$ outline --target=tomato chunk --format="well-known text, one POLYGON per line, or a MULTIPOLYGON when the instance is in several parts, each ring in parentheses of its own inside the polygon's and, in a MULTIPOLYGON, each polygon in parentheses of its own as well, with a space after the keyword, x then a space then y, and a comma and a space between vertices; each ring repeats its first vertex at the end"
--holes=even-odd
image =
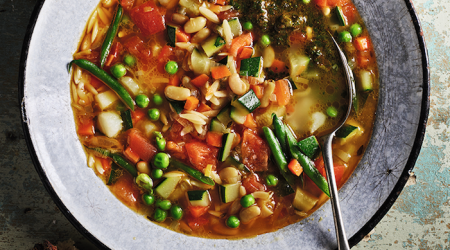
POLYGON ((145 62, 148 62, 151 58, 151 53, 150 49, 145 46, 143 40, 137 36, 134 36, 125 41, 123 45, 131 54, 137 57, 141 60, 145 62))
POLYGON ((243 137, 241 147, 243 162, 250 170, 257 171, 268 171, 268 160, 270 152, 267 144, 264 140, 249 129, 245 129, 243 133, 243 137))
POLYGON ((208 211, 209 207, 210 206, 189 206, 189 208, 188 209, 190 214, 195 218, 197 218, 203 215, 208 211))
POLYGON ((144 36, 152 35, 165 30, 165 26, 164 17, 160 13, 156 5, 153 1, 149 1, 136 7, 131 10, 130 14, 131 18, 135 24, 140 30, 144 36))
POLYGON ((259 177, 255 174, 253 174, 243 180, 242 184, 245 188, 247 192, 248 193, 252 193, 258 191, 265 191, 266 189, 265 185, 260 182, 259 177))
POLYGON ((118 199, 128 206, 137 210, 139 206, 139 202, 140 192, 139 188, 136 185, 131 175, 126 173, 126 174, 122 175, 116 182, 116 183, 111 186, 111 189, 118 199))
POLYGON ((127 10, 130 10, 133 6, 135 0, 120 0, 120 3, 123 8, 127 10))
POLYGON ((147 162, 149 162, 153 157, 156 153, 157 151, 156 147, 151 144, 137 129, 130 129, 130 132, 128 136, 128 143, 131 150, 138 155, 139 155, 139 158, 147 162))
POLYGON ((196 141, 194 142, 188 143, 185 145, 188 156, 191 163, 197 170, 202 171, 206 168, 208 164, 209 164, 213 165, 212 170, 215 170, 217 163, 217 161, 218 149, 212 146, 210 146, 202 142, 196 141))

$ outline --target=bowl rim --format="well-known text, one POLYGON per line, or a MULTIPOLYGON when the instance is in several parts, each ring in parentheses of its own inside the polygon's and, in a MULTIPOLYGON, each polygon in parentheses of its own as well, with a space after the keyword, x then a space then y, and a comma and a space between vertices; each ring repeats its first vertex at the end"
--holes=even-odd
MULTIPOLYGON (((360 242, 381 220, 388 212, 403 190, 420 153, 421 148, 425 135, 427 121, 429 113, 430 105, 429 99, 430 95, 430 75, 428 54, 421 24, 411 0, 404 0, 413 23, 418 40, 422 61, 423 80, 422 87, 422 100, 419 121, 415 138, 409 157, 397 183, 385 201, 374 215, 368 220, 366 224, 348 240, 351 248, 360 242)), ((52 186, 38 159, 30 134, 30 130, 27 121, 26 111, 24 105, 24 94, 26 65, 28 56, 28 52, 36 23, 45 0, 38 0, 33 10, 25 35, 20 60, 18 85, 19 101, 21 105, 22 128, 24 133, 26 144, 34 166, 45 188, 59 209, 69 221, 83 236, 91 241, 96 246, 101 249, 110 249, 82 225, 68 209, 58 196, 52 186)))

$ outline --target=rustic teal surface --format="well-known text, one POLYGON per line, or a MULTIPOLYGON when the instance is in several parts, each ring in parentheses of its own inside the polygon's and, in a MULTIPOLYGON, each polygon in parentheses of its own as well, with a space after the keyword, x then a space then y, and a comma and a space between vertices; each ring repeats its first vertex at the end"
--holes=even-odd
MULTIPOLYGON (((415 179, 411 179, 410 185, 406 187, 393 207, 366 239, 353 248, 355 249, 450 249, 450 207, 447 188, 450 184, 448 165, 450 161, 449 117, 450 95, 450 69, 449 63, 450 53, 450 2, 439 0, 412 0, 421 20, 430 58, 431 82, 431 107, 426 136, 420 156, 414 169, 415 179)), ((0 249, 31 249, 33 245, 47 239, 53 242, 73 240, 79 249, 92 249, 93 247, 67 220, 57 208, 43 186, 29 157, 21 127, 17 84, 20 55, 27 25, 36 0, 0 0, 0 56, 0 213, 0 249)))

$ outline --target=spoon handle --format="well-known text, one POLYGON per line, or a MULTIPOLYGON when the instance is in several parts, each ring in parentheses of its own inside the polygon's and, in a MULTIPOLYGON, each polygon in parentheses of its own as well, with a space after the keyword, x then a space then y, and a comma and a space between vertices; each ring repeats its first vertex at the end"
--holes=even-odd
POLYGON ((335 132, 323 137, 323 157, 325 165, 327 180, 329 184, 331 204, 335 223, 335 227, 337 239, 338 247, 339 250, 346 250, 350 249, 346 235, 343 221, 341 213, 340 208, 338 193, 335 177, 333 164, 332 153, 332 140, 334 136, 335 132))

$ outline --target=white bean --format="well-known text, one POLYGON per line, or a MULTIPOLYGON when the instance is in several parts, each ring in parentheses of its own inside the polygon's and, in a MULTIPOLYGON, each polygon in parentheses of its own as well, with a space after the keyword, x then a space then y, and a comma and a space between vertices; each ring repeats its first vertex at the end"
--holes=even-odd
POLYGON ((267 46, 269 47, 264 48, 263 53, 263 67, 267 68, 272 66, 272 64, 275 58, 275 54, 274 50, 272 46, 267 46))
POLYGON ((197 17, 193 18, 190 18, 186 23, 184 26, 184 31, 187 33, 194 33, 199 31, 204 27, 205 27, 207 19, 203 17, 197 17))
POLYGON ((200 43, 206 39, 211 33, 210 29, 206 28, 203 28, 194 35, 191 40, 191 43, 200 43))
POLYGON ((174 13, 172 16, 172 21, 176 23, 177 24, 182 25, 186 23, 189 19, 186 15, 183 15, 178 13, 174 13))
POLYGON ((138 162, 136 166, 138 171, 142 173, 144 173, 150 175, 151 172, 149 167, 148 163, 144 161, 139 161, 141 162, 138 162))
POLYGON ((237 95, 243 95, 247 92, 249 88, 248 84, 247 84, 240 78, 239 74, 235 73, 236 74, 232 74, 229 78, 229 85, 231 90, 237 95))
POLYGON ((249 222, 253 219, 257 217, 261 214, 261 210, 258 206, 254 205, 256 206, 251 206, 247 208, 241 210, 239 217, 240 218, 242 223, 245 224, 249 222))
POLYGON ((219 172, 219 175, 222 181, 226 183, 232 184, 236 183, 241 180, 239 173, 239 172, 236 168, 232 167, 226 167, 219 172))
POLYGON ((190 95, 191 93, 189 89, 183 87, 171 86, 167 86, 164 92, 166 97, 172 99, 172 100, 183 101, 187 99, 190 95))

